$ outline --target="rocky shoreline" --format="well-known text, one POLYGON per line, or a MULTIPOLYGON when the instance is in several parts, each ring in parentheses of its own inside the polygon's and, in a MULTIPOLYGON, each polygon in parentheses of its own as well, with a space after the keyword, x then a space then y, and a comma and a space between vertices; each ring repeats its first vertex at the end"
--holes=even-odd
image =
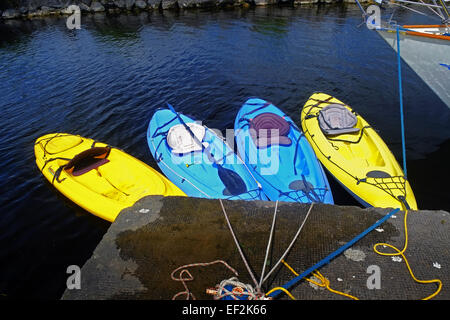
MULTIPOLYGON (((264 6, 269 5, 290 4, 295 6, 304 4, 335 3, 342 2, 355 3, 355 0, 5 0, 0 6, 0 19, 31 19, 29 18, 57 15, 68 15, 73 13, 68 6, 75 5, 79 6, 82 14, 91 13, 101 13, 99 12, 113 13, 156 10, 172 10, 196 8, 236 7, 264 6)), ((364 0, 361 2, 367 2, 370 0, 364 0)))

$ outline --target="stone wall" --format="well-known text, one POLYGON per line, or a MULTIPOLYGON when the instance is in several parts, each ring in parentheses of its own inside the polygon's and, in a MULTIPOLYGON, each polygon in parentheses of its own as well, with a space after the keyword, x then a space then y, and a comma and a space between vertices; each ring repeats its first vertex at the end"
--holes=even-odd
MULTIPOLYGON (((0 17, 4 19, 29 18, 42 16, 66 14, 72 13, 67 8, 73 4, 78 5, 83 13, 95 13, 99 12, 116 13, 126 11, 153 10, 180 9, 218 7, 228 7, 239 6, 243 7, 272 5, 277 4, 290 4, 295 5, 325 3, 350 2, 354 2, 354 0, 5 0, 0 2, 0 17)), ((363 0, 360 2, 366 2, 370 0, 363 0)))
MULTIPOLYGON (((168 300, 183 289, 183 285, 169 276, 175 269, 185 264, 224 260, 239 273, 239 281, 253 284, 234 242, 218 200, 184 197, 172 197, 150 196, 142 199, 132 206, 122 210, 80 272, 80 289, 67 289, 62 296, 62 300, 168 300)), ((269 258, 264 259, 274 214, 275 202, 265 201, 223 200, 223 204, 235 234, 248 262, 258 280, 263 264, 267 266, 265 276, 272 269, 294 239, 293 245, 285 259, 293 269, 302 272, 315 265, 388 214, 393 209, 367 208, 318 204, 314 205, 290 202, 279 202, 269 258), (305 220, 298 238, 294 237, 305 220)), ((320 268, 320 272, 328 279, 333 289, 350 294, 362 300, 417 300, 428 296, 437 290, 437 284, 414 283, 402 258, 385 256, 376 253, 373 248, 376 243, 386 243, 403 249, 406 235, 404 225, 405 213, 400 211, 320 268), (367 271, 374 266, 379 268, 381 286, 376 289, 368 287, 368 280, 373 278, 373 271, 367 271)), ((450 238, 450 213, 443 211, 421 211, 409 211, 407 218, 408 244, 405 254, 418 279, 440 279, 443 288, 434 299, 450 300, 449 248, 450 238)), ((234 276, 229 269, 220 264, 201 267, 188 267, 195 281, 185 281, 189 289, 198 300, 213 299, 204 290, 234 276)), ((289 289, 295 298, 302 300, 332 300, 349 299, 313 285, 305 280, 289 289)), ((268 289, 283 285, 295 277, 282 263, 275 270, 266 283, 268 289)), ((165 319, 181 318, 178 314, 171 316, 165 310, 165 319)), ((379 246, 381 252, 395 252, 390 248, 379 246)))

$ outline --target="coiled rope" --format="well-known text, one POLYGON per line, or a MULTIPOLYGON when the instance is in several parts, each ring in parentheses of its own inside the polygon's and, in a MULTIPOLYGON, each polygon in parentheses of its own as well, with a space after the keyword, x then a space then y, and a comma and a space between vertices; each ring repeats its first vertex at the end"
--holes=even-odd
POLYGON ((203 266, 203 267, 215 264, 220 263, 224 264, 227 268, 237 276, 238 276, 238 272, 224 261, 222 260, 216 260, 211 262, 205 263, 194 263, 181 266, 174 270, 171 274, 172 280, 176 281, 180 281, 183 285, 186 290, 179 292, 172 297, 172 300, 174 300, 181 295, 185 295, 187 301, 191 296, 194 300, 196 299, 192 292, 187 288, 186 282, 194 280, 194 278, 187 268, 194 267, 203 266), (180 270, 179 277, 175 277, 175 273, 180 270), (184 274, 188 277, 183 277, 184 274))
POLYGON ((214 296, 214 300, 220 300, 228 296, 232 297, 235 300, 239 300, 239 297, 247 296, 247 300, 259 300, 262 296, 256 292, 253 287, 249 284, 245 284, 239 281, 237 277, 232 277, 232 278, 224 280, 216 287, 217 289, 214 296), (227 286, 233 287, 233 289, 228 291, 227 286))
POLYGON ((412 278, 418 283, 424 284, 433 283, 438 283, 438 289, 432 294, 422 299, 423 300, 428 300, 436 296, 441 291, 442 285, 442 281, 439 279, 425 280, 421 280, 417 279, 413 273, 408 261, 404 254, 407 248, 408 244, 408 237, 407 220, 408 212, 406 209, 404 217, 405 243, 403 249, 401 250, 390 244, 384 243, 378 243, 374 245, 373 249, 377 254, 385 256, 401 256, 405 262, 405 263, 412 278), (379 246, 383 246, 388 247, 394 250, 394 253, 387 253, 381 252, 376 248, 379 246))
MULTIPOLYGON (((230 295, 233 299, 238 300, 238 296, 247 295, 249 300, 266 299, 245 257, 234 232, 222 201, 223 200, 219 199, 220 204, 230 231, 237 248, 244 263, 255 285, 255 290, 251 285, 242 283, 235 277, 221 281, 221 283, 215 288, 217 290, 207 289, 207 293, 214 294, 214 299, 221 299, 230 295), (225 286, 231 286, 239 290, 228 290, 225 286)), ((218 263, 222 263, 238 277, 238 274, 236 270, 231 267, 223 260, 218 260, 208 263, 195 263, 182 266, 174 270, 171 275, 172 280, 182 282, 185 290, 174 295, 172 299, 174 300, 181 295, 185 295, 187 301, 191 296, 194 300, 196 298, 186 285, 186 281, 191 281, 194 279, 191 273, 186 269, 190 267, 206 266, 218 263), (180 270, 178 279, 173 275, 180 270), (188 277, 183 277, 184 273, 188 277)))

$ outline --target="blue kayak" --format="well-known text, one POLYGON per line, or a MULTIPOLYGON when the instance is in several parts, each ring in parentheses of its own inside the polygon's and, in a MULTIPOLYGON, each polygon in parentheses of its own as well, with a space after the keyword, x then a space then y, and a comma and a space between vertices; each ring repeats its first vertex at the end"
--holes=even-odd
POLYGON ((215 132, 184 115, 178 113, 169 105, 170 109, 158 109, 150 121, 147 132, 147 139, 150 150, 159 167, 165 175, 169 179, 189 196, 196 197, 218 199, 268 200, 261 187, 256 181, 244 163, 228 145, 215 132))
POLYGON ((265 194, 273 201, 277 200, 302 203, 319 202, 333 204, 333 198, 326 175, 313 150, 303 133, 287 115, 271 103, 257 98, 252 98, 247 100, 238 113, 234 123, 235 136, 238 153, 245 162, 255 178, 262 186, 265 194))

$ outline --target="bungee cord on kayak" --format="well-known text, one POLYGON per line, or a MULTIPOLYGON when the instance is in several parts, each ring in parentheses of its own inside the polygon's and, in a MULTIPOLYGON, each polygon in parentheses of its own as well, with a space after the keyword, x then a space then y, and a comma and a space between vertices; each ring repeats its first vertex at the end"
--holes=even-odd
POLYGON ((283 201, 306 203, 314 202, 333 203, 333 199, 327 178, 321 166, 303 133, 285 113, 271 103, 259 98, 251 98, 246 101, 238 112, 235 121, 234 129, 238 153, 243 157, 245 163, 249 163, 249 169, 260 183, 270 200, 274 201, 278 200, 283 201))
POLYGON ((190 196, 231 199, 254 200, 258 199, 263 200, 267 199, 259 183, 254 178, 248 168, 229 146, 209 128, 197 124, 191 119, 186 116, 178 114, 169 103, 169 109, 161 109, 156 112, 150 121, 147 138, 150 149, 157 163, 165 174, 171 177, 180 188, 190 196), (179 130, 173 130, 175 125, 180 125, 179 130), (200 180, 200 175, 207 178, 200 180), (173 126, 168 127, 169 123, 173 126))
POLYGON ((119 149, 114 148, 107 144, 91 139, 72 134, 54 133, 38 138, 34 146, 36 158, 36 163, 44 176, 54 187, 71 200, 85 210, 107 221, 113 222, 122 210, 133 205, 140 199, 149 195, 164 195, 187 196, 165 177, 155 170, 137 159, 119 149))
POLYGON ((376 206, 382 203, 387 205, 389 203, 384 195, 371 194, 368 190, 358 188, 366 184, 374 187, 389 195, 395 201, 390 205, 406 208, 417 208, 414 196, 407 180, 394 158, 376 132, 363 118, 349 107, 335 98, 321 93, 315 93, 308 101, 303 108, 301 115, 302 126, 305 134, 316 152, 319 158, 326 168, 353 193, 356 198, 361 202, 376 206), (354 114, 360 131, 345 135, 359 134, 358 140, 349 140, 350 138, 338 141, 332 136, 327 135, 322 132, 318 119, 323 109, 330 105, 341 105, 354 114), (356 168, 348 159, 353 159, 355 164, 361 164, 356 168))

